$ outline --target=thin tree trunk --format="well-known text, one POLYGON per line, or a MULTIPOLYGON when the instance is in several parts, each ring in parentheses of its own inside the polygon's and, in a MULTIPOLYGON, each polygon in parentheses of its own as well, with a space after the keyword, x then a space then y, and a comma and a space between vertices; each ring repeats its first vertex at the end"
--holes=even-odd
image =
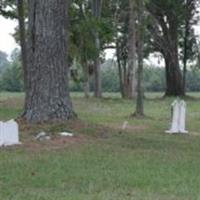
POLYGON ((125 98, 128 98, 128 89, 129 89, 128 85, 128 81, 127 68, 127 64, 126 60, 123 60, 122 64, 123 63, 122 69, 123 67, 123 76, 124 78, 123 85, 125 98))
POLYGON ((144 31, 144 7, 143 3, 144 4, 143 0, 139 0, 138 3, 138 22, 139 26, 138 35, 138 66, 137 89, 137 93, 136 108, 135 115, 138 117, 143 117, 144 115, 144 111, 143 100, 144 96, 143 85, 143 55, 144 31))
MULTIPOLYGON (((101 77, 101 70, 100 53, 100 41, 99 34, 97 30, 94 30, 94 35, 96 50, 96 57, 94 61, 94 92, 94 96, 98 98, 102 97, 101 77)), ((93 14, 97 21, 98 20, 99 20, 101 16, 101 12, 102 0, 92 0, 92 10, 93 14)))
POLYGON ((90 87, 89 84, 89 71, 87 63, 84 63, 82 64, 83 66, 84 79, 83 86, 84 94, 85 98, 89 98, 90 87))
POLYGON ((128 98, 132 98, 136 97, 136 28, 135 24, 136 20, 136 16, 135 12, 136 12, 135 6, 136 8, 135 2, 136 4, 135 0, 129 0, 129 16, 128 41, 128 68, 127 81, 128 98))
MULTIPOLYGON (((186 78, 187 68, 188 52, 188 47, 189 49, 188 45, 189 29, 189 21, 188 17, 186 17, 185 24, 185 28, 184 43, 184 48, 183 63, 183 84, 184 96, 186 92, 186 78)), ((188 0, 187 3, 185 4, 188 4, 188 0)))
POLYGON ((68 79, 68 74, 69 70, 67 58, 68 58, 68 26, 67 28, 68 20, 68 9, 69 0, 48 0, 48 2, 45 0, 29 0, 28 4, 29 6, 28 53, 27 78, 28 82, 27 87, 27 105, 23 117, 27 120, 32 123, 48 121, 52 121, 67 120, 73 118, 75 116, 69 94, 68 79))
MULTIPOLYGON (((102 91, 101 76, 101 64, 99 52, 97 56, 95 59, 94 66, 94 78, 95 82, 94 89, 94 96, 98 98, 101 98, 102 96, 102 91)), ((100 42, 98 36, 96 39, 96 47, 98 50, 99 51, 100 51, 100 45, 97 44, 100 42)))
POLYGON ((116 48, 117 61, 118 69, 119 78, 120 90, 122 98, 126 97, 125 96, 123 82, 123 74, 122 70, 123 72, 120 59, 120 55, 119 50, 120 52, 118 43, 117 41, 116 48))
MULTIPOLYGON (((24 9, 24 0, 17 0, 18 19, 19 27, 20 40, 21 52, 21 57, 23 70, 24 86, 25 93, 27 93, 27 55, 26 38, 25 22, 24 9)), ((24 107, 26 110, 26 100, 25 98, 24 107)))

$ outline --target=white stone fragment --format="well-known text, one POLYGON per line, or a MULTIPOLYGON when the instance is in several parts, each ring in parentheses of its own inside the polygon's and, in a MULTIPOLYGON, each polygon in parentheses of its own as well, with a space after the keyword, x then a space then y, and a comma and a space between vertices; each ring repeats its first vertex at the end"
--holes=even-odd
POLYGON ((41 132, 37 134, 35 138, 37 140, 38 140, 42 137, 45 137, 47 134, 45 132, 41 132))
POLYGON ((61 136, 70 137, 72 137, 75 135, 72 133, 66 132, 62 132, 58 134, 61 136))
POLYGON ((46 140, 50 140, 51 138, 48 134, 44 132, 41 132, 37 134, 35 138, 37 140, 42 141, 46 140))
POLYGON ((17 122, 16 123, 13 119, 11 120, 10 120, 6 122, 0 122, 0 146, 8 146, 20 144, 19 139, 19 130, 17 122))

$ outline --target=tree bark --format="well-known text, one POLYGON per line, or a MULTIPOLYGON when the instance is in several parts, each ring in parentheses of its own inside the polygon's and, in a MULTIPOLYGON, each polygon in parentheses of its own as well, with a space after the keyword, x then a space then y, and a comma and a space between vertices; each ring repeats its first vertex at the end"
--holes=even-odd
MULTIPOLYGON (((100 52, 100 41, 99 34, 97 30, 94 30, 94 37, 96 49, 96 57, 94 61, 94 66, 95 64, 94 71, 94 96, 98 98, 102 97, 101 77, 101 69, 100 52)), ((93 14, 97 21, 98 20, 99 20, 101 16, 101 12, 102 0, 93 0, 92 9, 93 14)))
POLYGON ((143 117, 144 115, 144 109, 143 100, 144 96, 143 85, 143 57, 144 53, 143 53, 144 35, 144 4, 143 0, 138 0, 138 24, 139 28, 138 33, 138 65, 137 82, 137 93, 136 108, 135 115, 138 117, 143 117))
POLYGON ((179 65, 178 46, 178 32, 177 28, 178 26, 176 20, 172 18, 172 19, 169 20, 170 26, 171 27, 168 32, 168 39, 169 37, 168 43, 169 41, 168 47, 164 48, 164 55, 166 66, 166 82, 167 86, 165 95, 168 96, 183 96, 184 94, 183 81, 181 71, 179 65))
POLYGON ((124 90, 124 86, 123 82, 124 84, 123 77, 123 72, 120 59, 120 55, 118 42, 117 41, 116 48, 116 52, 117 62, 118 68, 119 82, 120 86, 119 84, 120 88, 120 90, 122 98, 126 97, 125 96, 124 90))
POLYGON ((89 98, 90 87, 89 82, 89 73, 88 64, 86 63, 82 63, 83 71, 84 78, 83 85, 84 94, 85 98, 89 98))
POLYGON ((187 68, 188 54, 188 50, 189 46, 188 45, 188 41, 190 33, 190 22, 191 18, 189 10, 191 6, 190 2, 192 1, 186 0, 186 7, 187 5, 185 16, 187 17, 185 17, 184 38, 184 45, 183 49, 184 47, 183 58, 183 82, 184 96, 186 93, 186 78, 187 68))
POLYGON ((183 88, 181 72, 179 66, 177 56, 174 56, 173 58, 173 54, 169 54, 164 56, 166 65, 166 89, 165 96, 182 96, 184 95, 184 91, 183 88))
POLYGON ((150 30, 152 34, 154 42, 153 41, 154 47, 157 51, 161 52, 165 60, 166 68, 166 88, 165 95, 168 96, 182 96, 184 95, 184 91, 183 82, 181 71, 179 66, 178 45, 178 33, 179 21, 178 14, 172 9, 167 8, 169 7, 160 7, 156 0, 155 1, 151 0, 153 1, 149 1, 149 3, 147 7, 149 12, 151 13, 154 18, 155 19, 153 24, 150 28, 150 30))
MULTIPOLYGON (((21 57, 23 70, 24 84, 24 88, 26 94, 27 92, 27 55, 26 38, 26 33, 25 24, 24 7, 24 0, 17 0, 17 4, 18 18, 19 29, 20 39, 21 53, 21 57)), ((24 106, 26 109, 26 104, 27 102, 25 97, 24 106)))
MULTIPOLYGON (((101 64, 99 52, 97 56, 95 59, 94 66, 94 78, 95 82, 93 83, 95 83, 94 88, 94 96, 98 98, 101 98, 102 96, 102 91, 101 76, 101 64)), ((98 36, 96 39, 96 49, 97 47, 98 51, 100 51, 99 45, 97 45, 97 43, 99 43, 100 42, 98 36)))
POLYGON ((129 0, 129 17, 128 36, 128 45, 127 43, 128 49, 128 65, 127 84, 127 96, 128 98, 132 98, 136 97, 136 87, 137 83, 136 78, 136 24, 135 26, 136 20, 136 16, 135 11, 136 13, 135 4, 135 0, 129 0))
POLYGON ((28 42, 28 50, 27 81, 27 103, 23 117, 30 122, 33 123, 48 121, 54 121, 67 120, 75 117, 75 116, 69 94, 68 79, 68 74, 69 70, 68 63, 68 25, 68 8, 69 0, 28 0, 29 12, 28 42))

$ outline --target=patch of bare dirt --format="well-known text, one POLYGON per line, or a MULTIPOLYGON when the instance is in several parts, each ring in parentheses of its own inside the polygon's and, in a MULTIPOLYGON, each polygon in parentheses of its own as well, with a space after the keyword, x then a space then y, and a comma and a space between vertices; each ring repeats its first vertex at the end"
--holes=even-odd
POLYGON ((132 131, 132 132, 135 131, 133 132, 142 131, 148 129, 148 126, 146 125, 126 125, 125 129, 124 127, 123 129, 123 124, 108 124, 107 126, 112 129, 120 131, 129 131, 127 132, 132 131))
POLYGON ((20 132, 20 141, 23 143, 14 147, 8 147, 9 149, 16 148, 24 148, 29 151, 33 152, 37 152, 43 150, 49 150, 66 148, 67 147, 78 146, 98 141, 99 138, 108 138, 108 136, 112 131, 105 127, 87 123, 80 120, 75 120, 64 122, 45 123, 37 124, 30 124, 25 121, 21 119, 17 119, 19 126, 20 132), (37 134, 41 132, 45 132, 48 136, 49 135, 51 139, 45 139, 40 141, 36 139, 37 134), (70 132, 74 134, 72 137, 68 136, 61 136, 58 134, 62 132, 70 132))
POLYGON ((22 102, 21 98, 7 98, 6 100, 0 101, 0 105, 4 107, 15 108, 19 108, 17 107, 21 108, 23 105, 23 100, 22 102))
POLYGON ((34 139, 27 141, 29 140, 26 140, 22 141, 22 143, 21 147, 33 152, 37 152, 43 150, 52 150, 61 149, 72 146, 76 145, 76 146, 88 143, 90 141, 89 138, 88 138, 83 135, 77 135, 72 137, 68 137, 60 136, 56 135, 58 136, 52 136, 50 140, 46 140, 40 141, 34 139))

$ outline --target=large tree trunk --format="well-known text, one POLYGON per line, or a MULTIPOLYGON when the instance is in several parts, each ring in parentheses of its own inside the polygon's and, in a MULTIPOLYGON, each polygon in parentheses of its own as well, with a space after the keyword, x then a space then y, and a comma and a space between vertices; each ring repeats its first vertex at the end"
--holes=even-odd
POLYGON ((178 62, 178 58, 173 53, 166 56, 165 55, 166 71, 166 91, 165 95, 168 96, 180 96, 184 95, 184 91, 182 81, 182 77, 178 62))
MULTIPOLYGON (((102 96, 101 79, 101 70, 100 53, 100 41, 99 34, 97 30, 94 30, 94 35, 96 50, 96 57, 94 61, 94 92, 94 96, 98 98, 102 96)), ((99 20, 101 16, 101 12, 102 0, 92 0, 92 10, 93 14, 97 21, 98 20, 99 20)))
POLYGON ((183 96, 184 94, 183 81, 181 71, 179 65, 178 46, 178 32, 177 28, 178 26, 175 19, 174 21, 173 17, 170 21, 169 19, 170 26, 168 38, 171 38, 167 41, 169 42, 168 47, 167 46, 164 50, 164 55, 166 66, 166 82, 167 86, 165 95, 168 96, 183 96))
POLYGON ((27 87, 27 103, 23 117, 30 122, 37 122, 52 121, 67 120, 75 116, 69 94, 68 81, 68 73, 69 69, 67 60, 68 56, 68 39, 67 35, 68 29, 67 25, 68 23, 68 11, 67 11, 69 0, 29 0, 28 4, 29 8, 29 16, 28 53, 29 53, 28 57, 27 78, 28 82, 27 87))
POLYGON ((128 37, 128 45, 127 43, 128 49, 128 65, 127 84, 127 96, 128 98, 132 98, 136 97, 136 58, 136 26, 135 24, 136 20, 136 16, 135 12, 136 12, 135 6, 136 8, 135 2, 136 4, 135 0, 129 0, 129 21, 128 32, 129 30, 128 37))

